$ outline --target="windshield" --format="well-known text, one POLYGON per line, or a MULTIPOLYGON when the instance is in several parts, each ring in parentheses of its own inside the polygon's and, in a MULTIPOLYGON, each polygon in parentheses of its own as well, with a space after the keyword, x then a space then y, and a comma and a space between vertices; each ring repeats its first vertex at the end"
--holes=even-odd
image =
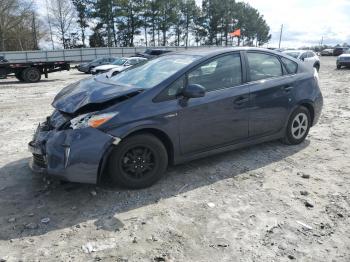
POLYGON ((97 58, 99 59, 95 59, 90 62, 91 63, 102 62, 103 60, 103 58, 97 58))
POLYGON ((298 58, 298 57, 300 54, 300 52, 286 52, 284 53, 294 58, 298 58))
POLYGON ((147 61, 122 72, 111 78, 111 80, 117 84, 124 85, 131 85, 146 89, 153 87, 160 83, 164 80, 168 78, 175 73, 188 65, 201 56, 187 55, 171 55, 167 56, 159 57, 155 59, 147 61))
POLYGON ((118 59, 117 59, 111 64, 116 65, 123 65, 126 61, 126 59, 120 58, 118 59))

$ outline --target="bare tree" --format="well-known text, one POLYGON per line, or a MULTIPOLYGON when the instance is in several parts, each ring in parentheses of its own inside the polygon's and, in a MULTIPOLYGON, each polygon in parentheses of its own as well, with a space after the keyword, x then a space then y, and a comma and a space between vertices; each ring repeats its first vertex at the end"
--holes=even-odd
POLYGON ((32 16, 32 1, 6 0, 0 0, 0 51, 5 50, 5 44, 9 34, 20 24, 25 20, 32 16))
POLYGON ((70 0, 51 0, 50 3, 50 14, 52 21, 52 25, 56 31, 57 35, 60 39, 62 43, 63 48, 68 48, 67 43, 67 39, 69 36, 69 32, 73 23, 73 19, 75 16, 75 10, 70 0))
POLYGON ((51 23, 51 19, 49 11, 48 2, 49 1, 45 0, 46 8, 47 16, 48 28, 49 26, 50 39, 52 46, 53 51, 55 48, 53 38, 52 28, 51 23))

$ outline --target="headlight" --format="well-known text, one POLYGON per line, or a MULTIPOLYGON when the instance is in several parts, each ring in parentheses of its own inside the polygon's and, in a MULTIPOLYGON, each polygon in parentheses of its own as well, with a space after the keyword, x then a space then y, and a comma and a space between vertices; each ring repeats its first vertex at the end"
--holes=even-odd
POLYGON ((112 113, 98 114, 92 113, 84 114, 70 120, 71 124, 72 129, 78 129, 82 128, 91 127, 96 128, 105 123, 118 114, 120 112, 114 112, 112 113))

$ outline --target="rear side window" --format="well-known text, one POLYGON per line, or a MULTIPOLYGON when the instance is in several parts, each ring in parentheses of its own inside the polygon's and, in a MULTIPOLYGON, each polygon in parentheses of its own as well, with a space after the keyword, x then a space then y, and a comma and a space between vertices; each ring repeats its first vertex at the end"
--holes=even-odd
POLYGON ((215 90, 232 87, 242 84, 242 74, 240 54, 236 53, 218 57, 198 67, 192 71, 188 75, 188 84, 199 84, 203 86, 206 90, 208 92, 215 90))
POLYGON ((282 66, 280 62, 277 57, 272 55, 261 53, 249 53, 248 51, 247 55, 249 66, 250 80, 252 81, 256 81, 269 78, 282 76, 283 75, 282 66))
POLYGON ((302 60, 306 58, 307 58, 307 52, 303 52, 305 53, 302 53, 301 57, 300 55, 300 60, 302 60))
POLYGON ((307 52, 307 57, 310 58, 314 57, 316 55, 312 52, 307 52))
POLYGON ((298 68, 298 64, 291 60, 283 57, 281 57, 282 62, 287 70, 288 74, 293 74, 297 73, 298 68))

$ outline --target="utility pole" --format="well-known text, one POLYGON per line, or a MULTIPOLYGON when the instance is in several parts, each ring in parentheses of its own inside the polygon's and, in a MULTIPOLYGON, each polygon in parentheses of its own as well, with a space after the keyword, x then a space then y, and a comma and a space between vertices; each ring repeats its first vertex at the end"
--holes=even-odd
POLYGON ((279 41, 279 48, 280 50, 282 37, 283 31, 283 25, 282 23, 281 27, 279 41))

